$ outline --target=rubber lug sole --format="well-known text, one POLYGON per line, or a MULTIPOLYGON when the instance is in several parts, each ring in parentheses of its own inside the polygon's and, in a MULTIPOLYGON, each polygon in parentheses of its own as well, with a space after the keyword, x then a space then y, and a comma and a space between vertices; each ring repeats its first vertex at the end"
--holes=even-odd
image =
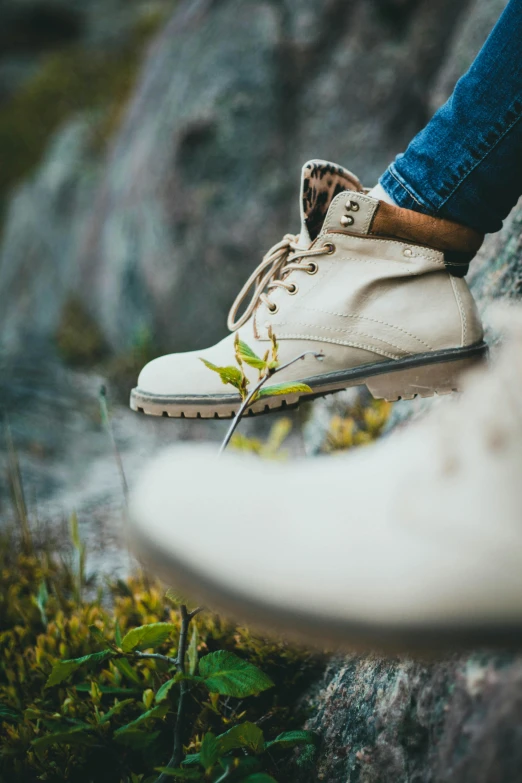
MULTIPOLYGON (((255 403, 249 409, 248 416, 264 414, 297 407, 301 402, 335 393, 354 386, 365 385, 374 398, 393 401, 448 394, 459 389, 462 375, 483 362, 487 356, 488 349, 485 342, 472 346, 418 354, 398 360, 389 360, 348 370, 324 374, 302 379, 312 390, 312 394, 301 395, 295 394, 266 398, 255 403)), ((241 402, 238 394, 181 396, 153 395, 136 388, 131 393, 130 406, 133 410, 149 415, 178 418, 211 419, 229 419, 235 416, 241 402)))

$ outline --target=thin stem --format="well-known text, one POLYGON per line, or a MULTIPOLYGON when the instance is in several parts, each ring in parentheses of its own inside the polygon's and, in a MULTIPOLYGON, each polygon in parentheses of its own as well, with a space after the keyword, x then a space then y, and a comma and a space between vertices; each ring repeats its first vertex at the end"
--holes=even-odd
POLYGON ((216 783, 221 783, 225 781, 231 777, 231 773, 234 771, 232 765, 230 765, 225 771, 215 782, 216 783))
POLYGON ((110 437, 113 449, 115 459, 121 478, 125 502, 128 498, 128 486, 120 452, 117 445, 108 408, 106 387, 102 385, 100 389, 99 396, 100 407, 102 420, 110 437))
POLYGON ((322 360, 323 355, 313 351, 306 351, 285 364, 268 372, 267 375, 263 376, 242 403, 227 433, 219 451, 219 457, 223 454, 240 422, 242 417, 249 406, 254 400, 257 394, 269 378, 271 378, 276 374, 289 367, 298 361, 309 355, 314 356, 317 360, 322 360))
MULTIPOLYGON (((185 680, 180 681, 180 689, 177 713, 174 731, 174 744, 172 756, 167 765, 167 768, 176 768, 180 766, 183 759, 183 733, 186 704, 187 695, 189 691, 189 683, 185 680)), ((178 652, 176 659, 170 659, 176 666, 179 673, 186 674, 185 662, 188 644, 188 633, 191 620, 203 609, 199 607, 189 612, 185 605, 180 605, 180 611, 181 623, 178 652)), ((156 783, 167 783, 172 779, 163 773, 157 778, 156 783)))
POLYGON ((31 531, 20 465, 18 454, 15 448, 7 413, 4 418, 4 423, 7 451, 8 480, 10 485, 14 510, 18 519, 21 531, 22 545, 25 554, 30 554, 33 549, 33 545, 31 531))
POLYGON ((160 654, 156 653, 144 653, 137 651, 133 653, 134 657, 141 659, 150 659, 162 661, 175 666, 177 665, 177 658, 174 658, 160 654))

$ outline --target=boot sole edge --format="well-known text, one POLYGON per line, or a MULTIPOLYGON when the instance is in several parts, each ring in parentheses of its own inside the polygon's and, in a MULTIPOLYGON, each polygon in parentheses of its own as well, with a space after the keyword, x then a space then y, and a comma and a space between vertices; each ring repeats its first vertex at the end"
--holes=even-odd
POLYGON ((173 586, 211 611, 236 622, 246 623, 254 630, 281 636, 285 639, 324 651, 336 649, 365 653, 369 651, 389 655, 404 654, 428 657, 485 647, 493 649, 516 650, 522 646, 522 619, 504 620, 484 619, 473 622, 435 620, 424 623, 403 621, 390 623, 329 616, 327 609, 321 614, 273 604, 245 594, 240 594, 171 555, 148 539, 133 522, 131 517, 127 540, 129 547, 142 565, 167 585, 173 586))
MULTIPOLYGON (((298 407, 300 403, 341 391, 354 386, 365 385, 374 398, 390 401, 447 394, 459 390, 461 376, 467 371, 484 362, 488 353, 487 343, 483 341, 475 345, 417 354, 396 360, 388 360, 343 371, 334 372, 301 379, 312 388, 312 394, 292 394, 264 399, 250 406, 247 415, 254 416, 298 407)), ((214 419, 229 419, 235 416, 241 402, 239 395, 199 395, 191 396, 153 395, 136 388, 131 391, 130 406, 132 410, 149 415, 177 418, 214 419)))

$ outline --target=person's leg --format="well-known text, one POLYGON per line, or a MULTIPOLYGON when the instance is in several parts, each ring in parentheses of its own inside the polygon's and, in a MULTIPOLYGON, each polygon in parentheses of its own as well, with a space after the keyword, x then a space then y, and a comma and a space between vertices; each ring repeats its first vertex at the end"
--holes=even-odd
POLYGON ((380 179, 380 185, 397 205, 415 211, 443 217, 471 227, 482 233, 497 232, 522 192, 522 0, 510 1, 468 72, 459 80, 451 97, 436 113, 428 124, 412 141, 404 154, 400 154, 380 179))

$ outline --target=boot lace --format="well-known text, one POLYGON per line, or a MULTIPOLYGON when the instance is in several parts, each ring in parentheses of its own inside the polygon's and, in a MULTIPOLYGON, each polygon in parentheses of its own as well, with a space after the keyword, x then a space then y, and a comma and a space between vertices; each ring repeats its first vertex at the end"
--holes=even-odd
POLYGON ((334 245, 329 242, 318 248, 302 249, 298 244, 298 235, 286 234, 282 240, 271 248, 264 257, 262 261, 250 276, 240 291, 231 308, 228 316, 227 325, 230 331, 236 331, 247 322, 260 302, 264 303, 272 313, 278 309, 269 298, 270 291, 279 288, 284 288, 290 293, 294 293, 298 290, 295 285, 285 279, 291 271, 303 271, 314 275, 319 267, 313 262, 306 264, 301 263, 303 259, 333 253, 335 249, 334 245), (238 311, 252 286, 255 286, 254 292, 242 316, 236 319, 238 311))

